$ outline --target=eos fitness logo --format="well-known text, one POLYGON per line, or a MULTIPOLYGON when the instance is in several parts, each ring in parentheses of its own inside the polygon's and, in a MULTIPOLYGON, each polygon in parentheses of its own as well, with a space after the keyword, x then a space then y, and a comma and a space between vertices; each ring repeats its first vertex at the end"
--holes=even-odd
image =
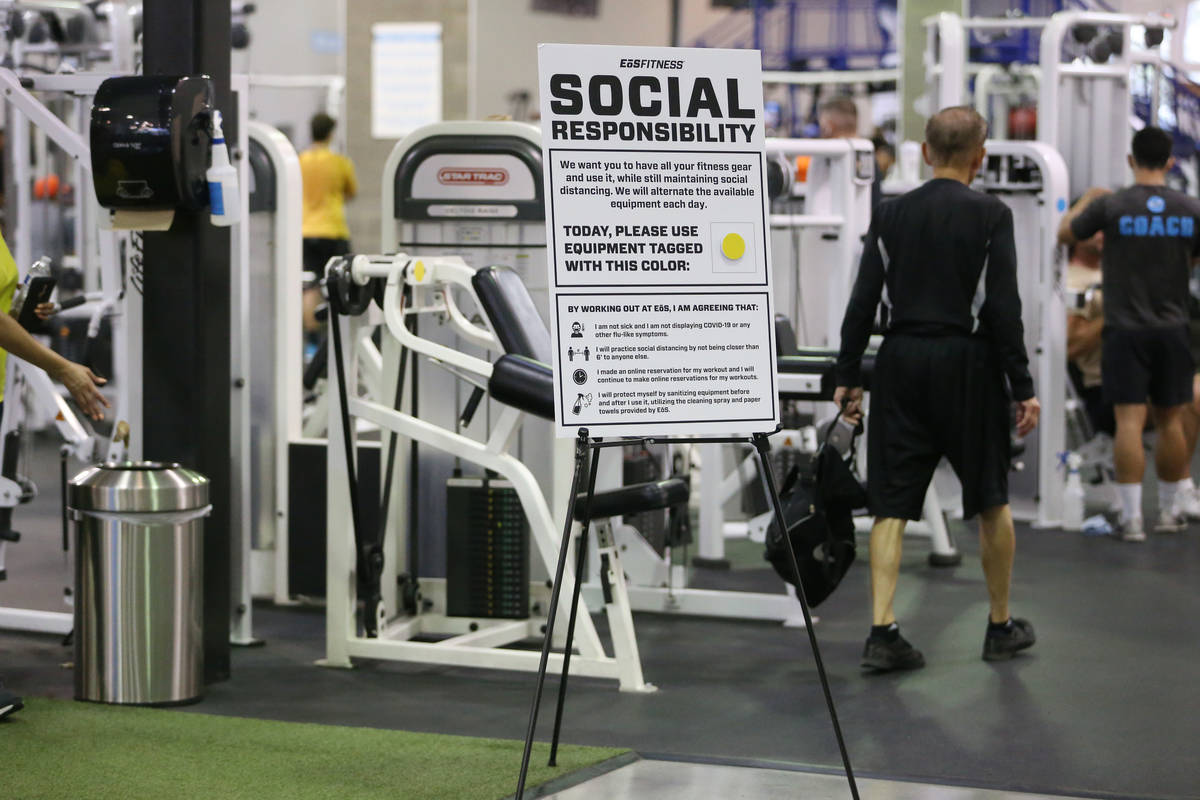
POLYGON ((501 186, 507 184, 509 177, 508 171, 502 168, 480 167, 475 168, 453 167, 444 167, 437 172, 437 179, 440 184, 455 186, 501 186))

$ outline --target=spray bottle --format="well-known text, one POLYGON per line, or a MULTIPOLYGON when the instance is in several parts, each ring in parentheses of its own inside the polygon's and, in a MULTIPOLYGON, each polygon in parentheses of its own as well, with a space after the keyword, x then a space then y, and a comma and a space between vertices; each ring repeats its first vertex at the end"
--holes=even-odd
POLYGON ((1081 481, 1080 470, 1083 458, 1078 454, 1073 452, 1066 454, 1067 477, 1064 493, 1062 526, 1063 530, 1077 531, 1082 529, 1085 511, 1085 491, 1081 481))
POLYGON ((212 119, 212 134, 211 165, 206 173, 209 191, 211 223, 216 226, 230 226, 238 222, 240 207, 240 200, 236 169, 231 166, 222 128, 222 116, 220 111, 214 111, 212 119))

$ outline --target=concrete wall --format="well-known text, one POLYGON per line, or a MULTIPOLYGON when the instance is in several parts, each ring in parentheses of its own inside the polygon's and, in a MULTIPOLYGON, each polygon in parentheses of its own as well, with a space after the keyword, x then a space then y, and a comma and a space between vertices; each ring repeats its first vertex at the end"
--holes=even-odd
POLYGON ((443 117, 448 120, 468 118, 468 82, 470 57, 468 0, 346 0, 346 45, 347 111, 345 125, 348 154, 355 164, 361 189, 360 197, 348 205, 347 214, 353 245, 358 249, 372 253, 379 248, 381 175, 387 158, 396 141, 374 139, 371 134, 371 31, 374 24, 392 22, 441 22, 443 38, 443 117))
POLYGON ((511 113, 510 95, 527 91, 529 98, 528 113, 520 116, 526 119, 538 108, 537 81, 537 44, 542 43, 570 43, 648 45, 664 46, 670 44, 670 4, 664 0, 602 0, 595 18, 531 11, 529 0, 478 0, 474 4, 476 20, 475 100, 473 114, 475 118, 511 113))
MULTIPOLYGON (((252 37, 250 47, 233 52, 232 69, 234 73, 298 75, 342 74, 340 47, 345 17, 343 0, 256 0, 257 11, 246 21, 252 37)), ((325 93, 318 89, 279 89, 259 88, 252 91, 250 117, 279 128, 289 135, 299 150, 309 144, 308 121, 312 114, 325 108, 325 93)))

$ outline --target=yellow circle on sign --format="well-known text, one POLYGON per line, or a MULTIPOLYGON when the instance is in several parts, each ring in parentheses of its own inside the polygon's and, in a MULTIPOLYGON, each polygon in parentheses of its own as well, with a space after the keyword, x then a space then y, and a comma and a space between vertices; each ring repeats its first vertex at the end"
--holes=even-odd
POLYGON ((729 233, 723 238, 721 247, 723 255, 730 260, 738 260, 745 254, 746 246, 743 237, 736 233, 729 233))

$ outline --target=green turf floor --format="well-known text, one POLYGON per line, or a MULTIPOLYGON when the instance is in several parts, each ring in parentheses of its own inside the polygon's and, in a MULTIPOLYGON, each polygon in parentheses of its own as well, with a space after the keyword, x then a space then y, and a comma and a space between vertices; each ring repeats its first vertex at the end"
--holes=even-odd
MULTIPOLYGON (((389 800, 497 800, 513 793, 520 762, 521 742, 361 728, 278 722, 151 709, 116 707, 31 698, 25 709, 0 725, 0 797, 16 800, 70 799, 113 800, 216 798, 389 800)), ((534 751, 529 785, 545 782, 623 753, 620 749, 561 747, 556 770, 546 767, 548 745, 539 745, 534 751)))

